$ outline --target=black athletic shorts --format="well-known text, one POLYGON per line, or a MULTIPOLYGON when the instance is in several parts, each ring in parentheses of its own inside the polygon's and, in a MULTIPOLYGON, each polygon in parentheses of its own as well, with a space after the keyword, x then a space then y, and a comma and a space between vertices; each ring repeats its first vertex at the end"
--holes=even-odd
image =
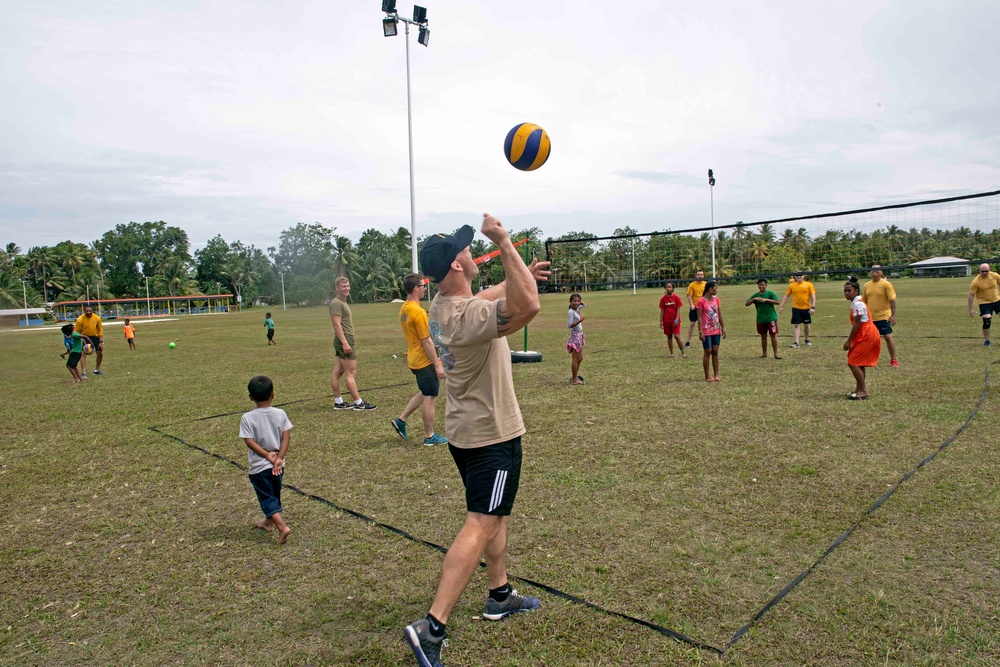
POLYGON ((811 324, 811 316, 810 309, 799 309, 792 307, 791 325, 804 324, 811 324))
POLYGON ((418 387, 422 395, 426 396, 437 397, 439 394, 440 382, 433 363, 420 369, 411 369, 411 372, 415 375, 418 387))
POLYGON ((693 323, 697 322, 698 318, 697 309, 692 307, 689 311, 689 321, 693 323))
POLYGON ((518 490, 522 456, 521 438, 519 436, 511 440, 483 447, 464 449, 449 445, 449 449, 461 475, 466 491, 467 511, 490 515, 509 516, 518 490))
POLYGON ((881 336, 891 335, 893 331, 892 329, 890 320, 876 320, 878 321, 873 321, 873 323, 879 332, 881 336))
POLYGON ((83 353, 79 352, 71 352, 68 356, 66 366, 69 368, 76 368, 83 353))
POLYGON ((987 304, 979 304, 979 308, 981 317, 988 315, 992 316, 993 314, 1000 313, 1000 301, 987 304))
POLYGON ((267 331, 267 336, 268 340, 272 340, 274 335, 274 329, 272 328, 268 328, 267 331))

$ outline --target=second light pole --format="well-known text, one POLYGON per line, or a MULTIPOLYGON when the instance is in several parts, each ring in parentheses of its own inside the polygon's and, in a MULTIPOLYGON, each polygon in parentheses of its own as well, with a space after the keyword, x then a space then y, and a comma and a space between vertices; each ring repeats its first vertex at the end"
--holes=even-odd
POLYGON ((710 187, 711 227, 711 250, 712 272, 712 278, 716 279, 716 266, 715 243, 714 220, 714 186, 716 182, 713 171, 710 167, 708 170, 708 180, 710 187))
POLYGON ((413 138, 409 54, 409 25, 419 26, 418 43, 426 47, 429 43, 430 30, 427 26, 426 8, 414 5, 412 20, 399 16, 396 7, 396 0, 382 0, 382 10, 386 15, 383 21, 384 36, 389 37, 398 35, 398 22, 402 21, 405 27, 407 112, 409 155, 409 176, 410 198, 412 272, 418 272, 417 245, 417 239, 415 219, 415 200, 413 154, 413 138))

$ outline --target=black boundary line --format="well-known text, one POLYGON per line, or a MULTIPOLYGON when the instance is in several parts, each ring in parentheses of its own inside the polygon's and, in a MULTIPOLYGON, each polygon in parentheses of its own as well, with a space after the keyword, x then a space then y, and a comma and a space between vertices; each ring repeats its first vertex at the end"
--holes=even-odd
MULTIPOLYGON (((174 425, 181 424, 192 423, 245 413, 245 409, 201 417, 152 426, 147 428, 152 430, 174 425)), ((333 396, 332 392, 331 394, 326 396, 298 399, 274 404, 275 407, 280 407, 288 405, 324 400, 333 396)), ((413 383, 399 383, 387 385, 365 388, 364 391, 369 391, 409 386, 413 383)), ((159 432, 164 435, 169 435, 161 432, 159 432)))
MULTIPOLYGON (((660 634, 701 649, 710 651, 720 656, 724 655, 724 650, 712 645, 698 641, 678 632, 651 622, 605 608, 546 584, 508 573, 509 578, 519 581, 545 591, 552 595, 586 607, 607 615, 623 619, 653 630, 660 634)), ((341 506, 321 496, 307 492, 293 485, 287 484, 282 486, 300 495, 411 541, 426 546, 443 554, 447 554, 447 548, 432 542, 414 536, 403 530, 376 520, 361 513, 341 506)), ((190 443, 160 429, 173 425, 200 421, 238 414, 243 414, 246 410, 187 420, 164 425, 147 427, 148 431, 153 432, 233 466, 246 473, 247 468, 233 460, 199 446, 190 443)), ((322 399, 301 399, 281 404, 284 405, 322 399)), ((391 387, 410 385, 410 383, 402 383, 391 387)), ((480 561, 479 568, 485 568, 486 564, 480 561)))
POLYGON ((959 427, 954 434, 947 439, 933 452, 918 463, 915 467, 905 474, 873 503, 869 508, 808 567, 798 575, 756 613, 747 624, 740 628, 724 646, 720 657, 725 656, 731 647, 743 637, 747 631, 810 574, 864 522, 894 494, 900 487, 959 437, 969 425, 986 399, 989 388, 989 366, 997 362, 992 362, 986 366, 984 386, 980 396, 968 417, 959 427))
MULTIPOLYGON (((951 444, 964 432, 986 399, 989 388, 989 366, 997 362, 992 362, 986 366, 984 386, 979 398, 969 415, 952 436, 905 474, 882 495, 805 570, 798 575, 751 617, 750 621, 740 628, 722 648, 693 639, 683 634, 651 622, 605 608, 546 584, 508 573, 509 577, 571 602, 581 605, 607 615, 629 621, 691 646, 712 652, 724 659, 728 652, 752 627, 822 563, 835 550, 844 542, 907 481, 951 444)), ((443 554, 447 553, 447 548, 437 544, 414 536, 406 531, 378 521, 361 513, 341 506, 323 497, 305 491, 293 485, 284 485, 291 491, 416 543, 426 546, 443 554)), ((201 421, 244 413, 243 410, 176 422, 159 426, 151 426, 146 429, 232 465, 245 473, 246 467, 228 458, 193 444, 159 429, 173 425, 201 421)), ((287 405, 329 398, 325 396, 320 398, 300 399, 279 404, 287 405)), ((391 388, 408 385, 408 382, 369 389, 391 388)), ((479 567, 485 568, 485 563, 480 562, 479 567)))

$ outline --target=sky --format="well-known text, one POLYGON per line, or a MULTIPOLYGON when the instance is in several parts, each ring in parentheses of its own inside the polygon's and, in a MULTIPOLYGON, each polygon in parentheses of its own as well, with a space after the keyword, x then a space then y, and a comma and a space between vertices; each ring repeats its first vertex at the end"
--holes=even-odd
MULTIPOLYGON (((1000 189, 1000 91, 994 72, 1000 60, 1000 42, 991 31, 1000 23, 1000 4, 992 0, 713 1, 709 3, 426 0, 430 47, 409 38, 417 236, 478 224, 483 212, 495 214, 512 230, 536 227, 552 238, 575 230, 605 235, 627 225, 641 232, 757 221, 1000 189), (502 144, 508 131, 521 121, 541 125, 553 141, 551 158, 536 172, 519 172, 505 161, 502 144), (716 186, 708 187, 707 169, 715 170, 716 186)), ((38 0, 4 3, 0 36, 0 241, 27 248, 70 240, 89 244, 118 224, 161 220, 186 230, 195 251, 216 235, 265 249, 278 244, 280 232, 299 223, 321 223, 355 240, 369 227, 388 233, 410 225, 405 36, 383 37, 381 0, 307 2, 296 0, 38 0)), ((399 3, 400 15, 412 17, 412 5, 399 3)))

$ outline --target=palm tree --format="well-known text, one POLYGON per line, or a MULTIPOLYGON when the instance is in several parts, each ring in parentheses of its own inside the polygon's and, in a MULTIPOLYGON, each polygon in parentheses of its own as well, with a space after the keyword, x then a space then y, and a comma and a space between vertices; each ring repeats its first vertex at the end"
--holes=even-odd
POLYGON ((768 256, 770 248, 768 244, 765 240, 761 239, 754 242, 751 247, 751 256, 755 262, 755 271, 759 273, 760 262, 768 256))
POLYGON ((71 242, 64 245, 56 260, 63 269, 69 271, 72 281, 75 282, 76 278, 76 270, 82 267, 88 259, 79 245, 71 242))
POLYGON ((199 293, 197 283, 193 277, 188 263, 182 257, 174 256, 159 265, 155 279, 158 291, 174 296, 183 296, 199 293))
POLYGON ((332 267, 337 276, 345 276, 350 277, 353 269, 358 261, 358 255, 354 250, 350 239, 344 236, 337 236, 334 240, 332 251, 332 267))
POLYGON ((23 296, 22 285, 20 281, 11 271, 0 271, 0 305, 14 307, 23 307, 23 296))

